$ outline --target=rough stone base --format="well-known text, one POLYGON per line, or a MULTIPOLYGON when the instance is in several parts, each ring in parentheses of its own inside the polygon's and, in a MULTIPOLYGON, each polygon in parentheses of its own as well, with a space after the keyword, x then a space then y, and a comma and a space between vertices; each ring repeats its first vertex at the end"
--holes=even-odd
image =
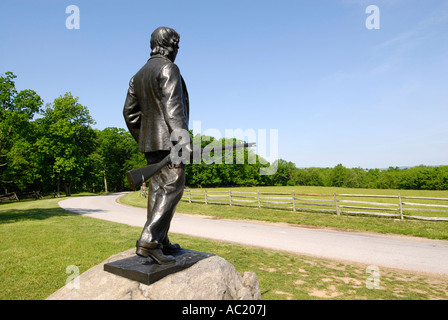
POLYGON ((104 264, 104 270, 123 277, 140 282, 144 284, 149 285, 158 281, 168 275, 181 271, 190 267, 199 261, 213 256, 213 254, 184 249, 182 249, 172 254, 175 259, 174 263, 162 265, 157 264, 152 258, 143 258, 136 255, 131 256, 131 257, 104 264))
POLYGON ((258 278, 254 272, 238 273, 232 264, 217 255, 200 261, 187 269, 167 276, 151 285, 147 285, 104 271, 104 264, 130 257, 136 254, 134 248, 115 255, 98 265, 88 270, 62 288, 49 296, 46 300, 261 300, 258 278))

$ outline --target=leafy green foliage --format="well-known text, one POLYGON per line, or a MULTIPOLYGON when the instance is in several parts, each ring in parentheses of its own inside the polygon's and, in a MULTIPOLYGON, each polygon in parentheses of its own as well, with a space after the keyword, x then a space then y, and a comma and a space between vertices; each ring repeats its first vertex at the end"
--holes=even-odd
POLYGON ((83 174, 89 160, 89 156, 94 150, 94 144, 95 134, 90 125, 94 124, 94 120, 90 116, 87 108, 78 103, 78 98, 74 98, 70 93, 66 93, 65 95, 55 99, 53 105, 48 104, 42 114, 42 118, 38 119, 40 133, 39 138, 36 143, 38 147, 38 152, 43 155, 40 159, 44 160, 43 166, 47 166, 52 178, 58 181, 64 181, 67 195, 71 195, 71 184, 79 181, 83 174))
MULTIPOLYGON (((238 149, 229 152, 225 150, 216 154, 212 152, 208 155, 204 154, 200 164, 193 163, 187 166, 186 171, 187 179, 186 184, 192 186, 216 186, 253 185, 263 185, 267 183, 268 179, 264 176, 260 175, 260 168, 264 167, 263 162, 252 150, 244 149, 238 149)), ((243 143, 245 142, 234 139, 221 139, 217 140, 212 137, 196 134, 193 138, 193 143, 198 147, 204 148, 214 146, 226 146, 243 143)), ((191 132, 192 137, 195 133, 191 132)))
POLYGON ((5 76, 0 76, 0 184, 5 190, 13 184, 20 187, 25 187, 29 180, 33 181, 36 174, 35 166, 32 163, 32 158, 33 144, 36 138, 35 131, 35 125, 30 121, 35 114, 39 112, 43 102, 39 95, 32 90, 27 89, 17 92, 14 80, 17 77, 11 72, 6 72, 5 76))
POLYGON ((96 177, 93 182, 97 186, 97 190, 114 191, 121 191, 130 186, 125 178, 125 174, 128 170, 146 165, 146 161, 143 154, 139 153, 137 144, 129 133, 123 129, 110 127, 100 131, 96 130, 96 148, 91 155, 92 167, 92 173, 96 173, 96 177), (103 190, 100 186, 99 180, 103 182, 103 190))
POLYGON ((433 167, 421 165, 416 167, 400 169, 396 167, 391 167, 387 169, 376 169, 346 168, 340 164, 334 168, 315 168, 295 169, 297 172, 297 177, 294 181, 294 185, 315 186, 327 186, 355 188, 384 189, 428 190, 448 190, 448 166, 443 166, 433 167))

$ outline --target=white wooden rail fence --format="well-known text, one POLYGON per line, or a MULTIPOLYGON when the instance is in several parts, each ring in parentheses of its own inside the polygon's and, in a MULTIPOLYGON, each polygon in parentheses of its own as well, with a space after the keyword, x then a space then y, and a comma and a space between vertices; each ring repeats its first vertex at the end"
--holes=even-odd
POLYGON ((186 189, 181 200, 191 203, 217 204, 224 205, 276 209, 293 211, 330 212, 335 213, 338 217, 342 214, 350 214, 373 215, 394 217, 402 219, 406 218, 415 219, 437 221, 448 221, 448 198, 400 196, 400 194, 396 195, 373 195, 351 194, 316 194, 296 193, 293 191, 289 193, 263 192, 252 192, 228 190, 198 190, 186 189), (369 202, 370 198, 383 199, 369 202), (438 216, 428 216, 428 214, 437 215, 433 213, 439 213, 438 216), (420 202, 410 202, 410 200, 416 200, 420 202), (416 213, 421 215, 410 215, 416 213))

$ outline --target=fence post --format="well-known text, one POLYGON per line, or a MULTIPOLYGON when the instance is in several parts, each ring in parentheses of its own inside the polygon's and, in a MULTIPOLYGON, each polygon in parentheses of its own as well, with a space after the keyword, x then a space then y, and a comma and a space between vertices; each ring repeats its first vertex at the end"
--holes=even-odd
POLYGON ((293 208, 293 212, 297 211, 296 210, 295 197, 295 193, 296 192, 292 191, 292 196, 293 208))
POLYGON ((229 189, 229 205, 232 206, 232 202, 231 189, 229 189))
POLYGON ((261 208, 260 195, 259 190, 257 190, 257 193, 258 205, 259 210, 261 208))
POLYGON ((336 210, 337 216, 340 216, 340 213, 337 200, 336 196, 336 192, 334 192, 334 198, 336 210))
POLYGON ((189 189, 189 202, 191 205, 191 189, 189 189))
POLYGON ((208 204, 207 194, 207 190, 204 190, 205 198, 205 204, 208 204))
POLYGON ((400 192, 398 196, 399 197, 399 201, 400 215, 400 219, 403 220, 403 206, 400 192))

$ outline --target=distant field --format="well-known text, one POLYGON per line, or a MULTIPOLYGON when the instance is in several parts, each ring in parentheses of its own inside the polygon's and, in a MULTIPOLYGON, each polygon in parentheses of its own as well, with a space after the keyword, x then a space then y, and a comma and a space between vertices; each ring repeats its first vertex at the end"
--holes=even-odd
MULTIPOLYGON (((299 210, 295 212, 291 210, 280 210, 264 208, 235 206, 197 203, 189 203, 185 192, 184 194, 185 201, 180 201, 177 211, 183 213, 209 215, 224 218, 257 220, 305 225, 367 231, 408 235, 438 239, 448 239, 448 221, 427 221, 406 219, 402 220, 398 217, 388 217, 367 215, 347 214, 343 213, 339 216, 331 212, 307 212, 299 210)), ((448 198, 448 191, 395 190, 385 189, 364 189, 344 188, 322 187, 283 186, 279 187, 249 187, 231 188, 232 191, 265 193, 269 192, 290 193, 326 194, 331 195, 335 192, 340 194, 387 195, 398 196, 399 192, 403 196, 448 198)), ((147 200, 141 196, 138 191, 120 199, 125 203, 145 208, 147 200)), ((350 200, 363 201, 373 201, 384 204, 393 203, 397 204, 398 199, 382 198, 367 198, 345 198, 350 200)), ((419 215, 447 217, 447 214, 431 212, 418 212, 419 215)), ((207 188, 206 190, 228 192, 229 188, 207 188)), ((430 200, 418 200, 419 203, 443 203, 430 200)), ((205 190, 203 189, 191 189, 195 190, 205 190)), ((330 197, 321 199, 332 199, 330 197)))
POLYGON ((253 187, 246 188, 186 189, 183 199, 189 202, 209 202, 207 203, 271 208, 310 212, 320 211, 324 212, 352 214, 370 214, 395 216, 403 214, 403 217, 424 219, 439 218, 448 220, 448 192, 432 191, 428 192, 393 190, 351 189, 345 188, 311 187, 253 187), (339 207, 335 206, 336 199, 339 207))
MULTIPOLYGON (((338 193, 351 193, 374 194, 395 195, 400 192, 404 195, 423 196, 429 196, 448 197, 448 190, 444 190, 440 191, 436 190, 407 190, 385 189, 350 188, 327 187, 309 186, 257 186, 253 187, 232 187, 233 190, 250 191, 258 190, 266 192, 292 192, 292 191, 304 193, 314 193, 331 194, 335 191, 338 193)), ((222 188, 210 188, 210 190, 220 190, 218 189, 228 190, 230 187, 224 187, 222 188)))

